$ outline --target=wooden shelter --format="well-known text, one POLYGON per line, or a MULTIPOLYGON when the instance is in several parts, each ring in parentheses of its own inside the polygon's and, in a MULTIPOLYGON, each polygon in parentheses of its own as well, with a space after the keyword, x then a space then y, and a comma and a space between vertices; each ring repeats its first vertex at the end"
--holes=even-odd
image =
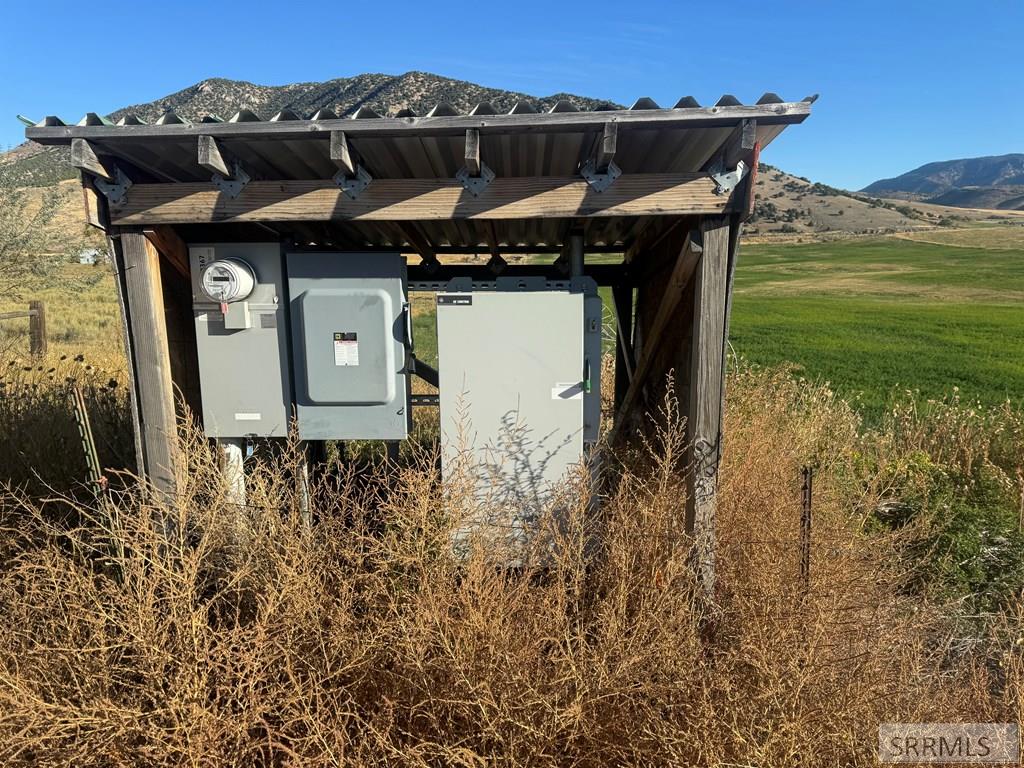
MULTIPOLYGON (((566 275, 582 255, 582 272, 612 289, 618 332, 614 389, 617 440, 660 399, 667 373, 672 371, 692 450, 687 526, 701 540, 711 541, 721 436, 724 360, 731 287, 742 223, 751 211, 759 152, 788 125, 805 120, 814 98, 792 103, 767 93, 753 106, 727 96, 708 108, 687 97, 668 109, 642 98, 627 110, 580 111, 565 101, 543 114, 523 101, 503 115, 484 102, 465 115, 442 102, 421 118, 406 110, 386 118, 365 107, 343 120, 324 108, 307 119, 286 110, 266 120, 244 109, 225 122, 212 116, 192 123, 170 112, 151 125, 129 115, 114 124, 92 113, 73 126, 51 116, 25 131, 27 138, 43 144, 70 146, 73 163, 81 172, 88 221, 108 233, 118 284, 132 373, 139 467, 159 490, 174 492, 176 387, 196 413, 200 412, 187 243, 268 240, 330 250, 395 251, 420 254, 420 262, 409 267, 409 282, 441 284, 453 276, 566 275), (551 254, 543 265, 509 265, 503 255, 551 254), (475 265, 449 263, 448 254, 482 254, 490 259, 475 265), (620 258, 590 263, 593 254, 622 254, 620 258)), ((704 570, 714 572, 709 545, 704 570)))

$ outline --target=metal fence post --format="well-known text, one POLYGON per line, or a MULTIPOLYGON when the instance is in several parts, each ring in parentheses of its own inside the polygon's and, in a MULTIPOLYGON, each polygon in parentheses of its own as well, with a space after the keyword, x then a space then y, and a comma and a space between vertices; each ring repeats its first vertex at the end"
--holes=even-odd
POLYGON ((800 575, 805 590, 809 589, 810 579, 812 510, 813 490, 813 467, 805 466, 802 470, 802 504, 800 526, 800 548, 801 552, 800 565, 800 575))

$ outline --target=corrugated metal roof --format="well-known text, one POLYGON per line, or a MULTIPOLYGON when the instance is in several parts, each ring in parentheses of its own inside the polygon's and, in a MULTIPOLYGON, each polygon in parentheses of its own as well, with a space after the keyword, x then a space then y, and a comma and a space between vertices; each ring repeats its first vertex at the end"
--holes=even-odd
MULTIPOLYGON (((46 144, 68 144, 75 138, 87 138, 100 153, 124 161, 147 177, 135 181, 192 182, 209 180, 209 173, 197 163, 197 136, 213 135, 224 151, 238 160, 252 178, 272 180, 330 179, 339 169, 330 156, 330 132, 344 131, 354 153, 374 178, 453 178, 464 164, 465 132, 472 127, 480 132, 480 160, 500 177, 573 176, 592 154, 606 123, 617 123, 617 143, 614 161, 623 173, 694 173, 705 169, 743 120, 755 119, 757 140, 763 150, 788 125, 804 121, 816 96, 790 103, 770 92, 747 106, 728 94, 712 106, 702 107, 691 96, 680 99, 673 107, 663 108, 649 98, 638 99, 631 108, 581 111, 565 100, 540 114, 530 102, 518 102, 508 114, 498 114, 492 105, 482 102, 465 114, 442 102, 420 118, 407 109, 387 118, 365 107, 344 119, 323 108, 304 119, 287 109, 267 119, 242 108, 227 120, 208 114, 195 123, 169 112, 150 125, 130 114, 114 123, 92 112, 72 126, 52 116, 25 130, 27 138, 46 144)), ((492 222, 490 233, 480 221, 420 222, 410 239, 407 224, 349 222, 293 227, 300 240, 351 246, 367 245, 398 246, 420 238, 435 247, 486 247, 489 239, 510 247, 559 247, 566 235, 568 223, 558 220, 492 222)), ((587 222, 587 243, 611 247, 631 241, 647 222, 613 219, 587 222)))

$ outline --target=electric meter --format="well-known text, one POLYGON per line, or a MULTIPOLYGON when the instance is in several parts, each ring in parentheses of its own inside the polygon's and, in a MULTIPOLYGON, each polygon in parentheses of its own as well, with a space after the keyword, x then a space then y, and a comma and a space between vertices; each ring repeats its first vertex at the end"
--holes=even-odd
POLYGON ((253 271, 249 265, 239 259, 222 259, 211 262, 204 270, 201 277, 201 286, 203 291, 212 301, 223 304, 245 300, 252 292, 255 286, 255 277, 253 271))

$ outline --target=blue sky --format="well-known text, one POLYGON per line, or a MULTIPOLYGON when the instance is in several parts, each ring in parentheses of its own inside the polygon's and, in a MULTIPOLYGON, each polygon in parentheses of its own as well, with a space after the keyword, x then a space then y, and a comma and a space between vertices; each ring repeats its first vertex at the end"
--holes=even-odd
POLYGON ((564 91, 628 103, 645 94, 668 107, 684 94, 710 105, 726 91, 748 102, 771 90, 790 100, 821 93, 810 120, 789 130, 767 150, 763 160, 812 179, 852 189, 935 160, 1024 151, 1024 92, 1020 51, 1024 41, 1024 4, 1021 0, 958 2, 861 2, 711 2, 438 2, 173 2, 31 3, 9 0, 0 19, 0 148, 20 142, 24 131, 14 116, 56 114, 70 122, 88 111, 107 112, 128 104, 152 100, 214 75, 268 84, 331 79, 360 73, 420 70, 538 95, 564 91))

